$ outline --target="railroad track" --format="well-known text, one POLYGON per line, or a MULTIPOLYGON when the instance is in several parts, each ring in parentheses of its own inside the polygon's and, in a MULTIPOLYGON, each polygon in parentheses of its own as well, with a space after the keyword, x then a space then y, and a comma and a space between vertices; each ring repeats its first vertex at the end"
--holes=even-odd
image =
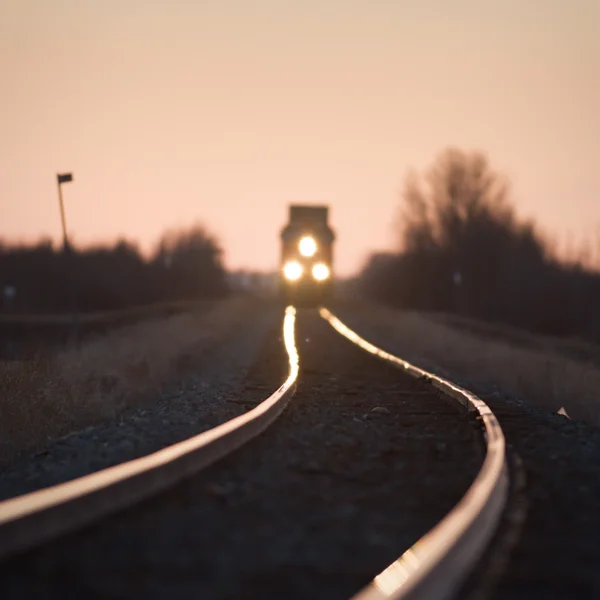
MULTIPOLYGON (((26 551, 123 509, 173 486, 179 481, 219 460, 256 437, 281 415, 296 387, 300 370, 298 350, 294 336, 296 311, 288 306, 283 325, 283 338, 288 356, 288 373, 285 382, 268 398, 247 413, 199 435, 155 453, 72 481, 0 503, 0 557, 18 556, 26 551)), ((496 527, 506 499, 508 482, 503 435, 495 417, 484 403, 472 394, 447 381, 419 369, 375 347, 347 327, 328 310, 322 309, 320 314, 334 329, 357 347, 398 368, 424 386, 435 388, 460 405, 462 410, 474 417, 485 444, 485 455, 475 478, 466 492, 450 512, 414 544, 352 597, 359 600, 386 598, 449 598, 461 585, 481 555, 496 527)))

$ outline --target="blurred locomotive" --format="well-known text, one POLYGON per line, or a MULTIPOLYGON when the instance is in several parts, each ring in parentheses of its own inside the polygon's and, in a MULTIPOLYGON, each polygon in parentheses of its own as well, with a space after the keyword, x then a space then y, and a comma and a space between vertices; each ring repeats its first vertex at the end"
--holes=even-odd
POLYGON ((285 301, 300 306, 317 306, 327 301, 332 297, 333 285, 333 244, 335 235, 328 223, 328 206, 292 205, 289 208, 289 221, 281 233, 282 244, 280 290, 285 301))

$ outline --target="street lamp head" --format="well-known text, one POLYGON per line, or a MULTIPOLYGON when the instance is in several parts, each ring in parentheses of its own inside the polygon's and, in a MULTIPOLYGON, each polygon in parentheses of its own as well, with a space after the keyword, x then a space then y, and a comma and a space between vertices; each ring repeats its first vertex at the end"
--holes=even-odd
POLYGON ((72 173, 67 173, 63 174, 57 174, 58 184, 61 184, 66 182, 70 182, 73 180, 72 173))

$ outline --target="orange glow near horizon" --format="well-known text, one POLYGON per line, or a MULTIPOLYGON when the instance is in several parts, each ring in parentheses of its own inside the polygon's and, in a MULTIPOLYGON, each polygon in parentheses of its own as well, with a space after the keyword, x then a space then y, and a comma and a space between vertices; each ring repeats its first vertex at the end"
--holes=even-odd
POLYGON ((524 2, 483 3, 478 0, 395 2, 293 0, 284 4, 275 0, 166 1, 6 0, 0 7, 0 72, 4 83, 0 116, 0 238, 32 240, 44 235, 61 240, 55 178, 57 172, 72 172, 75 180, 63 188, 68 228, 74 242, 85 244, 125 236, 147 249, 166 228, 185 227, 200 220, 221 242, 229 268, 278 269, 279 236, 290 203, 329 204, 336 234, 336 272, 345 275, 358 271, 370 251, 390 249, 396 244, 392 225, 406 168, 424 168, 448 145, 486 151, 493 167, 511 176, 516 209, 559 238, 591 238, 600 226, 600 36, 600 4, 595 0, 524 2))

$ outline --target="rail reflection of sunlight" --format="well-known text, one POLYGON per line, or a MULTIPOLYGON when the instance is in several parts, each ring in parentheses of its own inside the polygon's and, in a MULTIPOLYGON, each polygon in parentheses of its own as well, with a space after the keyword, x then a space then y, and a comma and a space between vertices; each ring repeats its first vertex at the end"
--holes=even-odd
POLYGON ((284 343, 289 359, 290 370, 287 381, 283 384, 285 385, 294 381, 297 377, 299 369, 299 356, 295 341, 295 331, 296 311, 295 307, 290 305, 286 307, 283 328, 283 333, 284 343))

